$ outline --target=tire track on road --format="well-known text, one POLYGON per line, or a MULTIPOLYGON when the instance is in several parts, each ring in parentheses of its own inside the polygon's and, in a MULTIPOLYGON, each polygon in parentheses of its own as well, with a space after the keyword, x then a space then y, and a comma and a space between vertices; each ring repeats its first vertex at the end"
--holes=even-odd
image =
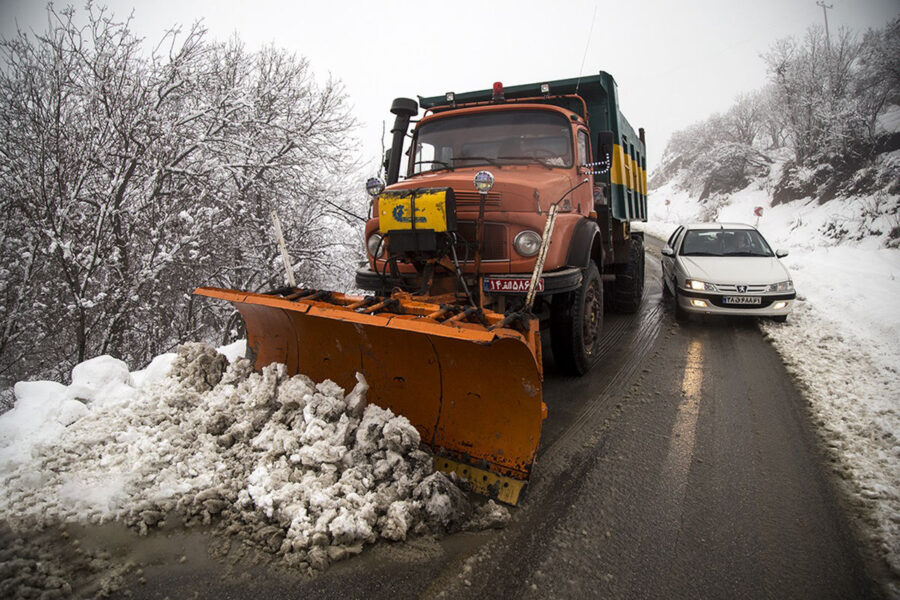
MULTIPOLYGON (((591 396, 562 433, 539 450, 533 479, 518 513, 508 527, 493 539, 490 546, 483 546, 475 553, 448 566, 441 576, 433 581, 421 597, 455 598, 464 597, 476 598, 505 596, 531 578, 531 568, 541 560, 542 540, 549 539, 571 507, 571 499, 577 496, 585 481, 585 475, 606 451, 607 436, 602 434, 604 427, 604 411, 610 412, 610 400, 619 395, 637 378, 661 331, 665 312, 659 291, 654 285, 647 290, 637 315, 616 317, 615 327, 604 336, 604 356, 618 351, 618 362, 623 362, 598 390, 591 389, 597 375, 580 379, 563 379, 570 395, 586 392, 591 396), (466 578, 469 572, 478 572, 477 581, 466 578)), ((647 254, 648 279, 658 282, 659 261, 647 254)))

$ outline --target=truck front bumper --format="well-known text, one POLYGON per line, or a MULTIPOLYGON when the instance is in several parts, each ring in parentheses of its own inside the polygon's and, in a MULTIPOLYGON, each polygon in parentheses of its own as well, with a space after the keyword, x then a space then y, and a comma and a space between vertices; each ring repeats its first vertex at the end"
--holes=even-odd
MULTIPOLYGON (((418 278, 414 275, 400 274, 400 278, 394 278, 387 274, 383 275, 374 271, 367 265, 357 269, 355 279, 356 286, 361 289, 372 291, 382 295, 389 293, 396 288, 406 291, 414 291, 418 285, 418 278)), ((543 273, 542 277, 544 284, 543 289, 537 295, 549 295, 571 291, 577 289, 582 283, 582 269, 575 267, 568 267, 556 271, 543 273)), ((485 274, 484 277, 494 280, 514 280, 529 279, 531 274, 485 274)), ((526 291, 505 291, 503 292, 484 292, 494 295, 524 296, 526 291)))

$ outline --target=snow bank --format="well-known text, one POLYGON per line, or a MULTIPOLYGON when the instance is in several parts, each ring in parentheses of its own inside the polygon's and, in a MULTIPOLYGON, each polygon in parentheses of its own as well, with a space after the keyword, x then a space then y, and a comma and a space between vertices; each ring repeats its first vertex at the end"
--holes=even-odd
POLYGON ((399 541, 413 534, 452 532, 464 528, 484 528, 504 523, 509 513, 491 501, 477 509, 449 477, 432 471, 432 456, 420 448, 419 434, 406 418, 365 402, 367 386, 362 377, 348 394, 331 381, 316 383, 305 376, 287 376, 284 365, 274 364, 255 374, 246 358, 230 362, 224 355, 200 344, 185 344, 176 355, 163 356, 133 375, 116 360, 104 356, 76 367, 71 386, 42 382, 17 385, 17 407, 0 417, 0 431, 18 436, 20 453, 11 450, 18 443, 3 436, 5 461, 0 466, 0 516, 19 532, 64 522, 97 523, 118 518, 143 533, 171 522, 218 524, 218 529, 283 557, 287 563, 312 571, 361 551, 364 545, 382 540, 399 541), (160 376, 166 366, 170 376, 160 376))
POLYGON ((649 222, 642 229, 665 240, 680 223, 713 218, 723 222, 757 223, 752 209, 760 205, 765 211, 757 226, 774 247, 791 252, 784 260, 794 281, 799 298, 786 325, 760 320, 762 330, 772 341, 803 390, 819 432, 833 458, 832 468, 847 484, 870 533, 872 544, 879 549, 896 575, 900 574, 900 442, 900 320, 897 306, 900 298, 900 253, 892 236, 900 206, 900 197, 884 194, 866 197, 838 198, 821 205, 815 200, 800 200, 772 207, 765 181, 759 181, 732 195, 702 207, 689 193, 669 184, 652 192, 649 222))
POLYGON ((136 393, 126 363, 109 356, 100 356, 77 365, 72 372, 72 384, 68 386, 48 381, 19 382, 14 386, 15 404, 13 408, 0 416, 0 474, 33 460, 34 449, 44 444, 52 444, 69 426, 89 413, 88 405, 93 404, 110 406, 129 402, 136 393))
POLYGON ((883 353, 884 348, 872 348, 857 337, 846 334, 811 303, 803 302, 797 306, 786 324, 761 323, 761 327, 784 359, 789 371, 795 375, 808 400, 814 422, 831 455, 835 458, 831 468, 847 483, 859 511, 871 531, 871 543, 881 551, 896 574, 900 572, 900 509, 900 376, 897 355, 890 357, 883 353))

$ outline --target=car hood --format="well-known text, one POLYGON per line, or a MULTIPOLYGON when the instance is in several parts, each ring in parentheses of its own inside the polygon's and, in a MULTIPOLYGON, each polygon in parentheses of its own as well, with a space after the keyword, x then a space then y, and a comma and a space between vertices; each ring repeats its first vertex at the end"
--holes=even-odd
POLYGON ((711 283, 726 284, 742 284, 753 285, 774 283, 790 279, 789 273, 777 257, 687 257, 679 257, 688 278, 697 279, 711 283))

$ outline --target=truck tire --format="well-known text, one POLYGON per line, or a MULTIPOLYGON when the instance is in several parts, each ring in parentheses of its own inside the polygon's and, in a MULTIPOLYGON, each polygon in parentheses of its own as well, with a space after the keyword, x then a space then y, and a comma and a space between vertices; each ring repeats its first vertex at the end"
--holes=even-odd
POLYGON ((599 359, 603 314, 603 284, 596 264, 592 261, 583 271, 583 278, 581 286, 572 292, 554 295, 551 305, 551 345, 555 363, 560 370, 569 375, 582 375, 589 371, 599 359))
POLYGON ((636 313, 641 303, 644 287, 644 261, 645 255, 643 240, 640 236, 631 236, 631 250, 628 263, 616 267, 616 277, 613 288, 612 303, 614 310, 623 313, 636 313))

